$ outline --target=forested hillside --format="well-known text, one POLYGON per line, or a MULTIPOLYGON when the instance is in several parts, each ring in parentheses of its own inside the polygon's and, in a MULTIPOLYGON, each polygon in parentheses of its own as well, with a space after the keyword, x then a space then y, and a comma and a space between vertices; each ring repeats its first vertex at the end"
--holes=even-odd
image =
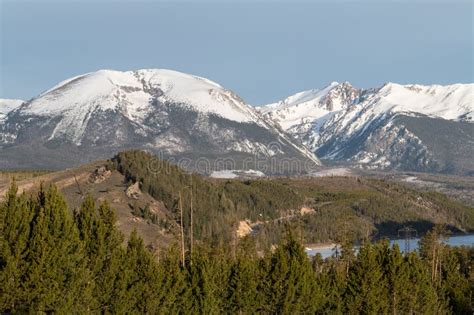
POLYGON ((387 241, 375 244, 365 243, 356 256, 349 244, 344 244, 341 255, 324 261, 318 256, 311 260, 306 254, 298 236, 290 230, 273 251, 257 252, 253 237, 248 237, 231 246, 225 244, 211 247, 205 244, 196 245, 192 251, 187 245, 184 257, 178 244, 156 257, 146 248, 142 240, 134 231, 124 247, 122 234, 117 230, 114 211, 105 203, 98 205, 90 198, 86 198, 80 208, 71 212, 57 187, 42 188, 36 195, 17 194, 17 188, 13 185, 0 207, 0 313, 140 313, 163 314, 175 313, 210 314, 232 313, 245 314, 325 314, 329 313, 368 314, 446 314, 472 314, 474 250, 470 248, 451 248, 440 242, 444 232, 440 227, 428 233, 422 242, 420 253, 401 254, 398 247, 389 248, 387 241))
POLYGON ((138 182, 141 189, 160 201, 174 214, 176 219, 180 221, 179 205, 180 197, 183 207, 183 227, 189 235, 190 224, 191 199, 193 212, 193 235, 196 240, 215 242, 232 240, 234 232, 240 221, 247 219, 262 244, 269 244, 278 242, 286 225, 291 224, 302 233, 305 242, 317 242, 338 241, 349 238, 355 241, 360 241, 383 236, 397 236, 398 229, 406 225, 414 226, 421 235, 432 228, 434 224, 446 224, 454 232, 474 231, 474 209, 452 200, 441 194, 433 192, 420 192, 397 183, 378 179, 351 177, 251 179, 216 180, 185 172, 178 167, 142 151, 129 151, 118 154, 113 160, 114 167, 123 174, 130 184, 138 182))

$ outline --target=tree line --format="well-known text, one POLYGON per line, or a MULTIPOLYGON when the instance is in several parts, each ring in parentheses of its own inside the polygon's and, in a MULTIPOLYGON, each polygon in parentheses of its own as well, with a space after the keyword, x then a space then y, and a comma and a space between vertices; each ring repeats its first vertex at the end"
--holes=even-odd
MULTIPOLYGON (((450 223, 455 231, 474 231, 474 208, 464 205, 438 193, 422 193, 393 182, 369 178, 293 178, 213 180, 195 173, 188 173, 179 167, 146 152, 135 150, 120 153, 113 158, 110 167, 116 169, 124 175, 129 185, 138 182, 142 191, 163 202, 167 209, 172 212, 176 221, 180 221, 179 200, 183 203, 184 213, 184 228, 190 227, 190 200, 194 201, 193 237, 206 243, 231 242, 236 223, 242 220, 249 220, 253 222, 271 222, 280 217, 287 217, 291 211, 296 212, 303 207, 314 209, 312 213, 300 217, 294 216, 293 224, 298 226, 303 234, 305 241, 313 243, 336 241, 343 237, 341 231, 347 230, 356 240, 360 241, 376 236, 397 236, 398 230, 405 225, 411 225, 423 234, 434 226, 434 221, 450 223)), ((268 224, 262 227, 258 236, 260 243, 266 246, 279 241, 285 230, 285 224, 268 224)))
POLYGON ((340 255, 324 260, 318 255, 312 258, 307 255, 296 233, 289 230, 284 238, 271 250, 263 251, 257 249, 251 236, 238 241, 235 247, 225 243, 213 246, 203 242, 196 243, 193 251, 187 250, 183 261, 180 244, 174 244, 156 254, 151 252, 135 231, 126 241, 116 226, 114 211, 105 203, 98 205, 88 196, 80 208, 70 211, 61 193, 53 186, 42 188, 34 195, 19 194, 13 184, 0 208, 0 313, 142 313, 165 314, 171 313, 216 314, 222 313, 237 314, 441 314, 449 313, 472 314, 474 248, 451 248, 440 242, 443 231, 437 228, 423 238, 419 252, 402 254, 397 246, 391 247, 387 241, 363 244, 356 255, 350 243, 344 243, 340 255))

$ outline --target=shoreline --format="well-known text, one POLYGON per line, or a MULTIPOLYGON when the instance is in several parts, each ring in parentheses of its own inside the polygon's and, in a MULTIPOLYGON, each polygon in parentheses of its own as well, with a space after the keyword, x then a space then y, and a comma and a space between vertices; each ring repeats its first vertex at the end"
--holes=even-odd
POLYGON ((332 249, 334 248, 338 245, 335 243, 322 243, 318 244, 304 244, 305 250, 315 250, 332 249))
MULTIPOLYGON (((337 246, 339 246, 339 244, 333 243, 310 243, 308 244, 303 244, 304 248, 308 251, 313 250, 326 250, 333 249, 337 246)), ((464 234, 454 234, 449 236, 446 241, 447 241, 452 238, 465 237, 469 237, 474 235, 473 233, 468 233, 464 234)), ((391 238, 389 239, 390 243, 397 242, 402 242, 405 240, 402 238, 391 238)), ((409 240, 413 241, 419 241, 421 237, 414 237, 409 240)), ((354 245, 354 247, 358 247, 358 245, 354 245)), ((375 240, 375 242, 379 241, 380 240, 375 240)), ((474 243, 473 245, 470 246, 474 246, 474 243)))

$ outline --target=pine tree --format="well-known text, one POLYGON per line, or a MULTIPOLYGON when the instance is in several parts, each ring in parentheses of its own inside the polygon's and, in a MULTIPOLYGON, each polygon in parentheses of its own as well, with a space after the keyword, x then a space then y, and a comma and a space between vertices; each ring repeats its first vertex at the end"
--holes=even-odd
POLYGON ((345 294, 346 310, 348 314, 377 314, 386 313, 388 309, 387 294, 387 285, 382 268, 380 259, 377 248, 369 243, 362 246, 358 255, 358 259, 349 270, 349 275, 346 294, 345 294))
POLYGON ((208 249, 202 245, 197 252, 193 255, 191 264, 188 264, 188 281, 191 291, 192 307, 191 312, 195 314, 217 314, 221 313, 219 291, 219 287, 222 287, 223 282, 216 282, 216 276, 226 276, 222 274, 223 270, 220 269, 218 264, 211 256, 208 249))
POLYGON ((258 283, 262 276, 259 272, 258 265, 259 261, 255 254, 255 249, 254 244, 250 244, 247 239, 244 239, 238 248, 235 259, 231 260, 231 266, 229 272, 229 276, 227 280, 226 298, 225 305, 226 312, 234 314, 249 314, 256 313, 260 304, 262 303, 262 298, 260 293, 258 290, 258 283))
POLYGON ((343 298, 343 294, 346 288, 347 276, 344 263, 342 266, 339 260, 330 257, 324 264, 323 271, 318 274, 316 280, 317 284, 316 286, 317 290, 315 296, 320 301, 316 311, 319 313, 331 313, 338 314, 343 313, 344 309, 343 298))
POLYGON ((447 233, 443 225, 437 225, 423 237, 420 241, 420 254, 423 259, 429 263, 431 270, 431 279, 435 285, 439 285, 441 281, 440 275, 442 266, 443 250, 445 246, 441 241, 446 237, 447 233))
MULTIPOLYGON (((174 243, 157 257, 148 249, 135 230, 130 236, 127 247, 123 247, 123 235, 117 230, 114 211, 105 203, 97 207, 90 196, 72 216, 63 198, 53 185, 46 191, 42 188, 36 197, 18 196, 14 183, 0 206, 0 313, 96 313, 211 314, 226 313, 249 314, 257 313, 314 314, 334 313, 363 314, 418 314, 473 313, 471 308, 474 250, 467 248, 450 248, 439 241, 443 234, 439 229, 429 233, 422 241, 421 255, 414 251, 403 256, 396 244, 392 249, 387 241, 362 246, 358 255, 354 254, 348 241, 340 256, 327 259, 315 258, 312 265, 300 242, 290 233, 270 252, 261 257, 250 240, 252 236, 231 245, 225 243, 226 237, 219 239, 209 230, 215 242, 212 248, 201 239, 191 255, 186 256, 186 265, 182 266, 180 248, 174 243)), ((233 201, 232 190, 226 190, 226 195, 233 201)), ((209 223, 205 228, 214 228, 209 223)))
POLYGON ((263 311, 271 313, 313 313, 318 306, 318 302, 313 297, 315 280, 310 261, 302 246, 290 232, 284 241, 275 251, 263 266, 266 273, 266 277, 260 288, 266 295, 263 307, 263 311))
POLYGON ((142 239, 137 234, 135 229, 131 234, 129 239, 126 253, 127 283, 127 293, 126 300, 132 312, 145 313, 156 313, 159 309, 159 303, 160 299, 159 292, 159 270, 154 257, 145 247, 142 239))
POLYGON ((92 273, 95 285, 93 292, 94 301, 93 310, 105 312, 111 311, 116 312, 121 312, 127 309, 128 303, 123 299, 126 295, 126 269, 124 271, 125 253, 122 247, 123 237, 117 230, 115 226, 115 212, 104 202, 97 210, 92 197, 88 196, 75 216, 75 221, 79 230, 80 237, 83 241, 85 246, 85 250, 88 260, 88 267, 92 273))
POLYGON ((24 306, 27 293, 23 286, 24 277, 26 276, 28 264, 26 258, 28 251, 28 243, 30 235, 30 225, 32 218, 32 213, 27 198, 23 195, 17 198, 17 187, 14 181, 6 195, 4 203, 0 205, 0 308, 0 312, 10 312, 22 309, 24 306))
POLYGON ((438 314, 446 313, 446 306, 444 301, 439 298, 436 289, 433 285, 431 278, 431 272, 429 266, 423 262, 416 253, 409 253, 407 256, 407 267, 410 277, 409 283, 411 284, 409 288, 409 294, 407 294, 404 307, 409 309, 409 313, 422 314, 438 314))
POLYGON ((452 251, 453 250, 446 250, 444 257, 444 262, 442 270, 442 291, 447 297, 450 303, 453 313, 458 314, 468 314, 473 312, 473 305, 471 304, 473 296, 473 292, 470 288, 474 283, 469 283, 469 279, 464 276, 460 271, 460 264, 458 259, 452 251))
POLYGON ((41 190, 38 195, 37 201, 33 203, 34 216, 31 225, 31 232, 28 244, 28 251, 26 259, 28 263, 28 269, 23 285, 29 291, 24 305, 32 312, 55 312, 88 311, 91 301, 92 280, 88 270, 86 256, 77 228, 74 223, 64 200, 53 185, 46 192, 41 190))
POLYGON ((410 275, 407 263, 397 244, 394 244, 389 254, 385 272, 388 282, 390 310, 390 313, 395 314, 405 314, 410 313, 410 307, 408 302, 411 294, 410 275))
POLYGON ((187 270, 183 270, 181 266, 180 248, 176 244, 172 244, 160 259, 159 264, 159 273, 160 277, 158 281, 160 286, 158 291, 159 295, 159 314, 165 314, 190 313, 192 301, 191 302, 190 290, 187 275, 187 270))

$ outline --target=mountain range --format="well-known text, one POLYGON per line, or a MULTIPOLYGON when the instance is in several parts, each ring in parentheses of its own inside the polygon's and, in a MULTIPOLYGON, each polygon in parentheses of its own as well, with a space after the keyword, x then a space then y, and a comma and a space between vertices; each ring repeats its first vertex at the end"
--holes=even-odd
POLYGON ((333 82, 324 89, 304 91, 291 96, 279 102, 260 107, 260 111, 267 117, 280 124, 284 130, 291 134, 323 160, 332 163, 343 163, 371 169, 395 169, 409 171, 436 172, 464 174, 473 174, 474 168, 474 84, 434 85, 403 85, 388 83, 379 88, 367 89, 357 89, 347 82, 341 83, 333 82))
POLYGON ((255 107, 248 104, 233 92, 208 79, 175 71, 159 69, 124 71, 102 70, 67 79, 29 101, 0 100, 0 169, 34 168, 38 169, 58 169, 112 156, 116 152, 133 148, 144 149, 168 158, 195 163, 189 168, 200 169, 204 165, 204 174, 219 168, 232 169, 254 169, 269 174, 307 173, 321 164, 319 158, 326 164, 340 164, 363 168, 462 174, 474 175, 474 84, 432 85, 403 85, 388 83, 379 88, 363 89, 354 87, 348 82, 340 83, 334 82, 322 89, 300 92, 276 103, 255 107))
POLYGON ((285 174, 304 171, 303 167, 309 164, 313 167, 321 164, 315 155, 286 133, 277 125, 231 91, 207 79, 170 70, 148 69, 126 72, 103 70, 78 76, 64 81, 25 103, 3 101, 3 120, 0 126, 0 169, 30 168, 43 169, 58 169, 112 156, 119 151, 135 148, 144 149, 164 157, 175 159, 185 167, 198 170, 205 173, 219 168, 264 170, 268 174, 285 174), (281 161, 291 161, 290 166, 281 161))

